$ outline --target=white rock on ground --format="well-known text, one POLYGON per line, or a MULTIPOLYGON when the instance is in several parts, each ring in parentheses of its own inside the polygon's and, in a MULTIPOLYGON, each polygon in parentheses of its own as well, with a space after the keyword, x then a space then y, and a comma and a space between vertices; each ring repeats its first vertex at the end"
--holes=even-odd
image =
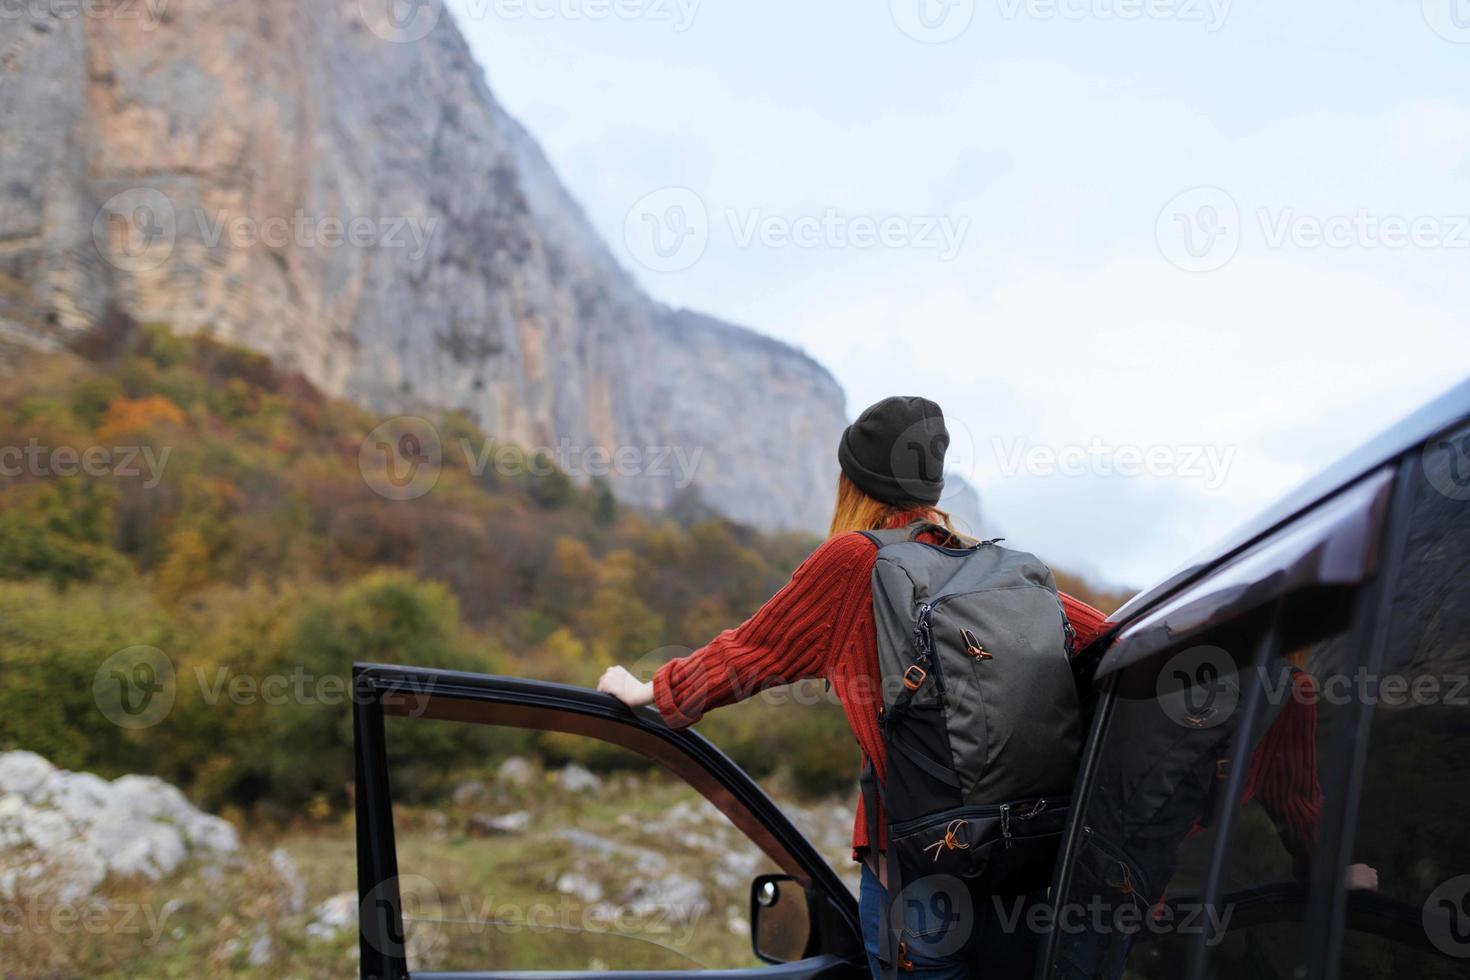
POLYGON ((532 818, 528 811, 518 811, 500 815, 476 814, 469 819, 469 826, 472 833, 489 836, 494 835, 516 835, 524 832, 530 827, 532 818))
POLYGON ((575 763, 570 763, 558 773, 558 782, 562 789, 568 792, 577 793, 591 792, 601 788, 602 780, 588 769, 575 763))
POLYGON ((19 852, 18 859, 7 855, 8 873, 0 878, 0 897, 10 898, 27 882, 42 880, 64 901, 73 901, 93 891, 109 876, 140 876, 156 880, 172 872, 190 855, 218 856, 239 850, 238 834, 228 822, 194 808, 177 788, 152 776, 127 775, 110 782, 90 773, 61 770, 31 751, 0 752, 0 850, 19 852))
POLYGON ((693 921, 710 911, 710 902, 701 883, 695 879, 680 872, 673 872, 659 879, 634 884, 626 894, 630 911, 639 916, 662 916, 672 921, 681 922, 693 921))
POLYGON ((503 786, 522 788, 531 786, 536 780, 537 770, 535 764, 523 757, 513 756, 504 760, 499 767, 496 774, 497 782, 503 786))
POLYGON ((290 914, 297 914, 303 910, 305 901, 306 883, 296 863, 286 851, 280 848, 271 850, 269 857, 272 870, 278 881, 279 889, 286 911, 290 914))
POLYGON ((314 939, 329 940, 343 932, 350 930, 355 931, 358 918, 358 897, 356 892, 346 891, 332 896, 322 902, 313 910, 311 919, 305 930, 307 936, 314 939))
POLYGON ((557 891, 577 898, 584 903, 594 903, 599 901, 603 898, 604 892, 602 885, 588 874, 576 871, 569 871, 564 873, 557 879, 556 886, 557 891))

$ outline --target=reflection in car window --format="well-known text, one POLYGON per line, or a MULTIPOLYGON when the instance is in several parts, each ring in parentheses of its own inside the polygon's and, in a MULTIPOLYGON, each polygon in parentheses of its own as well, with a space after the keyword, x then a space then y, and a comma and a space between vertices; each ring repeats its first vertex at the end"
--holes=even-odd
MULTIPOLYGON (((1341 633, 1341 598, 1316 597, 1272 623, 1277 610, 1264 610, 1190 644, 1127 667, 1117 677, 1068 888, 1057 907, 1057 977, 1177 977, 1184 974, 1189 951, 1202 933, 1220 962, 1240 961, 1248 951, 1258 959, 1249 972, 1260 977, 1293 977, 1303 955, 1298 914, 1322 811, 1318 755, 1320 730, 1311 664, 1352 646, 1340 636, 1325 642, 1283 645, 1258 668, 1254 666, 1267 641, 1325 630, 1341 633), (1208 907, 1200 901, 1222 801, 1233 772, 1239 777, 1233 830, 1247 857, 1227 876, 1223 901, 1208 907), (1253 726, 1242 729, 1253 686, 1261 702, 1253 726)), ((1227 967, 1221 976, 1249 971, 1227 967)))
MULTIPOLYGON (((585 737, 390 715, 386 722, 408 964, 411 970, 677 970, 757 967, 749 932, 750 888, 755 876, 780 870, 720 812, 681 781, 631 751, 585 737), (485 754, 477 765, 447 781, 416 766, 412 755, 394 751, 408 738, 446 737, 465 726, 475 728, 485 754)), ((774 918, 786 909, 802 912, 802 902, 766 911, 774 918)))
POLYGON ((1349 900, 1340 975, 1345 978, 1404 976, 1423 978, 1463 977, 1470 972, 1470 838, 1465 829, 1465 804, 1470 775, 1470 549, 1470 429, 1449 438, 1432 440, 1414 466, 1409 486, 1411 498, 1399 576, 1394 583, 1383 668, 1363 686, 1372 709, 1369 747, 1360 797, 1355 851, 1378 870, 1378 905, 1409 928, 1391 936, 1365 928, 1363 901, 1349 900))

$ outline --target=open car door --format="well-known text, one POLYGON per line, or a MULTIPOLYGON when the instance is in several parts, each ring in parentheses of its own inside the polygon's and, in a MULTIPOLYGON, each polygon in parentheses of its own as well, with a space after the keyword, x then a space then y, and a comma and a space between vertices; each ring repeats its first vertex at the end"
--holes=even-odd
MULTIPOLYGON (((677 977, 853 978, 867 975, 855 899, 834 870, 757 785, 726 756, 696 732, 671 730, 652 709, 630 710, 608 695, 558 684, 468 673, 371 664, 355 664, 353 709, 361 974, 363 978, 485 977, 602 975, 677 977), (748 927, 734 916, 726 923, 700 900, 699 907, 673 910, 716 919, 726 938, 750 929, 748 964, 707 964, 690 955, 671 965, 646 957, 647 937, 628 937, 644 944, 625 958, 609 943, 575 965, 514 955, 536 928, 566 951, 586 941, 598 922, 611 933, 622 910, 600 900, 598 883, 563 887, 556 870, 537 867, 544 855, 524 850, 496 868, 505 875, 534 868, 561 909, 561 918, 507 928, 505 911, 490 905, 454 901, 411 866, 400 872, 392 758, 402 760, 402 746, 393 746, 401 726, 484 726, 584 738, 653 764, 700 795, 735 826, 733 839, 773 870, 750 879, 748 927), (450 955, 417 956, 426 930, 443 937, 467 926, 480 926, 480 947, 462 944, 450 955), (587 904, 568 916, 569 891, 587 904), (423 903, 424 886, 436 892, 432 903, 423 903)), ((661 858, 656 849, 638 849, 573 828, 554 828, 565 835, 561 858, 574 857, 578 848, 602 847, 631 868, 661 858)), ((463 840, 454 861, 470 861, 477 841, 463 840)), ((589 813, 600 806, 594 800, 581 808, 589 813)))

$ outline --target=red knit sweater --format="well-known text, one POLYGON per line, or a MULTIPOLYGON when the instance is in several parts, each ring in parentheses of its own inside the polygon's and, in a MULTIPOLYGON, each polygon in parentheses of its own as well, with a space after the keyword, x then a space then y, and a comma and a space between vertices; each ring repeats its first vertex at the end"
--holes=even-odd
MULTIPOLYGON (((871 595, 871 574, 876 559, 877 547, 863 535, 855 532, 832 536, 802 563, 785 586, 744 624, 720 634, 704 648, 664 665, 654 676, 655 703, 670 727, 693 725, 706 711, 750 697, 764 689, 809 678, 825 678, 836 693, 864 755, 872 760, 879 780, 885 776, 886 756, 877 721, 880 695, 876 632, 871 595)), ((1102 612, 1063 594, 1062 604, 1075 632, 1079 649, 1096 637, 1106 624, 1102 612)), ((859 795, 852 841, 855 852, 869 845, 864 804, 859 795)))

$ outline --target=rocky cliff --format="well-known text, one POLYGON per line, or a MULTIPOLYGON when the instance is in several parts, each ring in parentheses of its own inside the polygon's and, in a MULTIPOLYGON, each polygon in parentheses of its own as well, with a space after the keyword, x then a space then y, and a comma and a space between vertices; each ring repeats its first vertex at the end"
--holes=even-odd
POLYGON ((324 387, 385 414, 430 408, 463 408, 499 439, 552 450, 575 475, 590 446, 624 454, 608 474, 621 498, 657 508, 671 503, 689 479, 669 450, 682 449, 703 499, 734 518, 765 527, 823 527, 836 471, 833 449, 845 416, 843 394, 826 370, 799 352, 749 331, 651 301, 610 255, 531 138, 497 103, 451 19, 441 15, 421 39, 384 30, 378 4, 348 0, 92 0, 80 5, 32 5, 0 19, 0 345, 64 346, 86 333, 114 303, 137 317, 257 348, 324 387))

